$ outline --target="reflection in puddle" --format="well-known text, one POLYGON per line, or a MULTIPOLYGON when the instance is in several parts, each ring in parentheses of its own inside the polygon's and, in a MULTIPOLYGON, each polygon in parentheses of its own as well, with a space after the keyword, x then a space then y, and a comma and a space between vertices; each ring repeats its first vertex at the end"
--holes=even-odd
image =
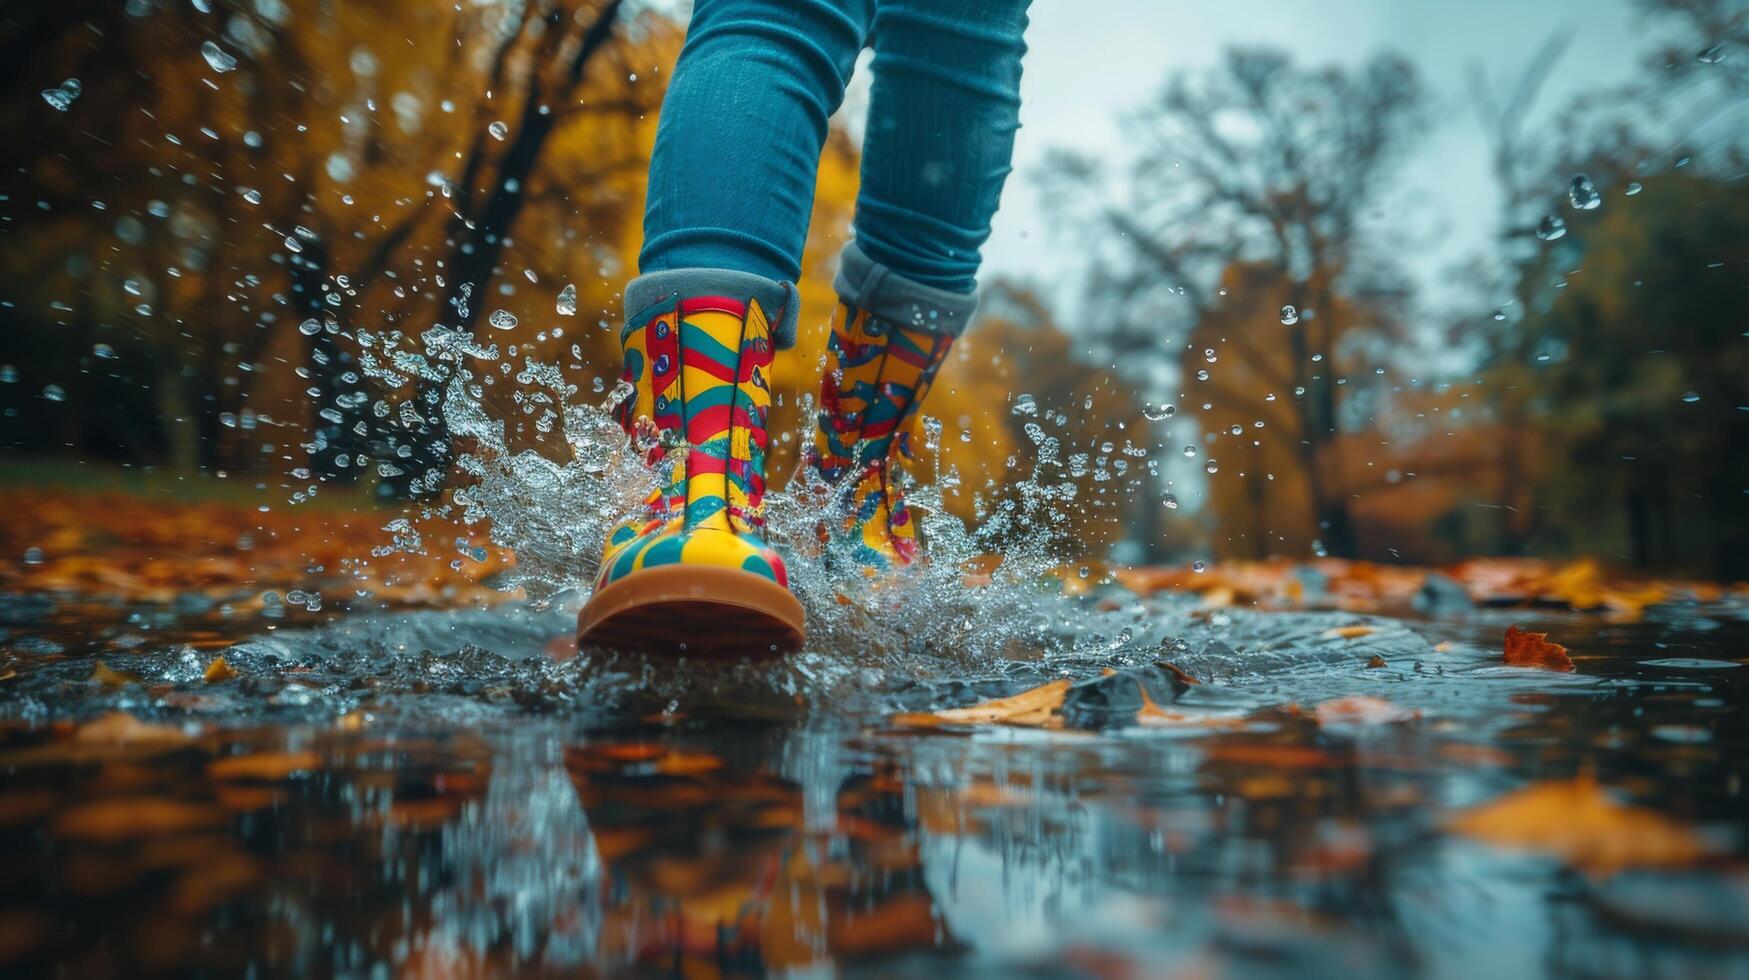
MULTIPOLYGON (((999 676, 867 682, 828 712, 788 711, 729 690, 672 712, 599 701, 586 666, 544 659, 536 633, 498 627, 502 654, 388 654, 396 638, 437 635, 415 616, 377 650, 356 632, 289 633, 231 655, 260 691, 308 690, 303 701, 276 700, 283 724, 247 725, 243 705, 143 676, 167 710, 147 711, 147 695, 44 675, 26 688, 135 712, 4 728, 0 801, 0 962, 23 975, 55 968, 89 976, 147 973, 370 974, 393 962, 414 976, 602 971, 699 975, 889 969, 1142 975, 1511 975, 1547 971, 1611 975, 1623 961, 1660 973, 1728 973, 1749 967, 1740 761, 1746 741, 1735 674, 1647 664, 1650 642, 1707 661, 1731 656, 1743 634, 1734 620, 1698 634, 1670 627, 1557 625, 1583 667, 1579 675, 1500 669, 1482 651, 1490 626, 1384 622, 1368 637, 1331 637, 1324 617, 1230 615, 1220 627, 1176 623, 1177 657, 1200 684, 1149 683, 1175 713, 1220 712, 1235 725, 1154 728, 1122 720, 1118 681, 1152 677, 1109 657, 1007 665, 999 676), (895 727, 891 713, 1000 695, 1062 672, 1076 677, 1061 729, 895 727), (573 669, 569 701, 533 696, 573 669), (1493 822, 1474 832, 1453 819, 1478 812, 1493 822), (1366 696, 1401 709, 1376 717, 1366 696)), ((457 632, 484 637, 493 625, 463 623, 457 632)))

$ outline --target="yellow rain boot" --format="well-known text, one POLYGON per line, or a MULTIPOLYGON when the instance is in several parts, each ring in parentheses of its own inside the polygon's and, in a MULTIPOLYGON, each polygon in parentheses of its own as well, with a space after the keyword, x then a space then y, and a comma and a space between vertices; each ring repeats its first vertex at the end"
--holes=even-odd
MULTIPOLYGON (((674 293, 631 316, 622 337, 626 378, 636 390, 620 408, 621 423, 635 439, 651 443, 649 460, 657 469, 661 485, 642 507, 610 532, 593 594, 578 616, 578 643, 693 656, 740 657, 798 650, 804 639, 804 608, 789 590, 784 560, 762 539, 770 370, 776 346, 771 323, 758 300, 674 293)), ((784 285, 786 299, 793 302, 793 288, 784 285)))

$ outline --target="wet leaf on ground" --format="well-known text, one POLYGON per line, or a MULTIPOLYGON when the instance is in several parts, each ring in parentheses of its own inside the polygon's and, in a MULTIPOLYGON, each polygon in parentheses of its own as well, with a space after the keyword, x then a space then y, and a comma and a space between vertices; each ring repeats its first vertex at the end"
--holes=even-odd
POLYGON ((1505 634, 1504 647, 1504 663, 1509 666, 1525 667, 1567 672, 1575 670, 1565 646, 1548 641, 1548 633, 1538 633, 1520 630, 1517 626, 1509 626, 1505 634))

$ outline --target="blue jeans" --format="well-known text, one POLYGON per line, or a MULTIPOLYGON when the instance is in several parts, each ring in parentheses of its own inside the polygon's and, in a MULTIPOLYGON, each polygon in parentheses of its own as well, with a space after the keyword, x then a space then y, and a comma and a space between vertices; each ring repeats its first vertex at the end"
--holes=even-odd
POLYGON ((661 112, 649 180, 640 271, 646 274, 680 270, 728 270, 775 281, 797 279, 829 117, 841 103, 858 52, 872 43, 874 75, 854 223, 855 243, 848 251, 839 281, 905 283, 935 304, 968 308, 980 257, 1010 164, 1020 105, 1019 90, 1028 0, 698 0, 661 112))

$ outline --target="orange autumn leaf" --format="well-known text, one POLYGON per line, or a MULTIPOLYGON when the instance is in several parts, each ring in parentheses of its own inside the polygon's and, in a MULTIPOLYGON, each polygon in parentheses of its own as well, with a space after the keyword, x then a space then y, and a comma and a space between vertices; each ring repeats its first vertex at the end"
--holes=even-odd
POLYGON ((216 683, 235 678, 238 674, 228 663, 222 655, 214 658, 206 668, 203 674, 203 678, 206 683, 216 683))
POLYGON ((1691 865, 1706 854, 1706 846, 1692 827, 1647 808, 1618 803, 1588 774, 1568 780, 1544 782, 1520 789, 1452 816, 1446 823, 1451 832, 1492 845, 1544 852, 1577 869, 1604 876, 1627 868, 1677 868, 1691 865))
POLYGON ((1327 630, 1322 634, 1325 639, 1350 639, 1368 636, 1374 632, 1374 627, 1363 625, 1353 625, 1349 626, 1338 627, 1327 630))
POLYGON ((892 719, 895 724, 911 727, 936 727, 947 725, 1003 724, 1039 727, 1055 727, 1061 723, 1060 710, 1070 687, 1070 679, 1062 678, 1011 696, 982 702, 968 707, 931 712, 901 713, 892 719))
POLYGON ((1565 646, 1548 641, 1548 634, 1524 631, 1515 626, 1509 626, 1505 634, 1504 647, 1504 663, 1510 666, 1525 667, 1567 672, 1574 671, 1574 666, 1565 646))
POLYGON ((1144 684, 1137 682, 1143 703, 1136 713, 1135 720, 1137 724, 1149 727, 1184 727, 1233 728, 1241 726, 1244 722, 1240 718, 1203 713, 1182 712, 1163 708, 1156 703, 1144 684))
POLYGON ((89 679, 107 687, 121 687, 133 684, 141 684, 141 678, 133 673, 118 671, 99 661, 95 665, 89 679))

